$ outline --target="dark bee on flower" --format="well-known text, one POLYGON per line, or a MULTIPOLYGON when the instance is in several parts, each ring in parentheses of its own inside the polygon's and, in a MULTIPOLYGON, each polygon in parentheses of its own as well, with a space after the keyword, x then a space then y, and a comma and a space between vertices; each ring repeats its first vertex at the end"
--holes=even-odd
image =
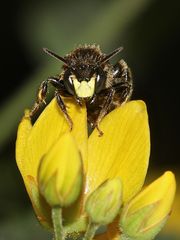
POLYGON ((39 89, 37 99, 30 113, 31 117, 35 114, 41 105, 45 100, 49 83, 55 87, 55 95, 58 104, 70 126, 70 130, 74 126, 64 103, 62 97, 73 97, 77 104, 81 105, 85 102, 87 109, 88 121, 91 127, 96 127, 99 132, 99 136, 103 134, 99 127, 99 125, 104 116, 118 106, 127 101, 131 96, 133 88, 131 73, 131 71, 126 63, 122 58, 117 64, 113 65, 108 61, 121 51, 122 47, 118 48, 109 54, 102 53, 98 45, 85 45, 79 47, 64 57, 59 56, 55 53, 45 48, 43 50, 48 54, 64 63, 62 72, 55 77, 48 77, 47 80, 43 81, 39 89))

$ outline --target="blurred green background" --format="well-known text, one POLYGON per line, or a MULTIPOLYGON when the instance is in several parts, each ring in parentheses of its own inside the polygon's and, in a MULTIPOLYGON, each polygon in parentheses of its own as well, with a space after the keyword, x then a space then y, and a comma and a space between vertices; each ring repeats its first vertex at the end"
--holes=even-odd
MULTIPOLYGON (((108 53, 121 45, 125 48, 119 56, 114 59, 114 63, 120 58, 124 58, 132 70, 134 78, 134 88, 133 99, 142 99, 147 103, 151 132, 151 139, 152 145, 150 166, 147 177, 147 182, 162 174, 165 170, 169 169, 175 172, 178 182, 180 166, 179 137, 180 131, 180 103, 179 84, 180 28, 180 2, 173 0, 169 1, 151 0, 118 0, 64 1, 53 0, 49 1, 19 0, 2 2, 1 9, 1 67, 0 108, 0 240, 19 240, 50 239, 49 235, 38 225, 15 163, 15 143, 17 127, 25 108, 32 106, 38 86, 47 76, 59 73, 61 64, 42 53, 42 47, 47 47, 63 56, 79 44, 96 43, 100 45, 103 52, 108 53)), ((178 191, 172 215, 166 227, 156 239, 161 240, 170 240, 180 239, 180 192, 178 191)))

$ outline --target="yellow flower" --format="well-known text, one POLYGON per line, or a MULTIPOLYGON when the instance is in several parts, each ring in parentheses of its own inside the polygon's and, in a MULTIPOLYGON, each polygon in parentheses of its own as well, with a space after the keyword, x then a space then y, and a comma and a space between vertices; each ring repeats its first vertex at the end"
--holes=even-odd
MULTIPOLYGON (((86 217, 84 210, 84 199, 101 184, 106 180, 120 177, 123 187, 123 195, 122 200, 124 205, 139 192, 144 182, 147 170, 150 151, 150 142, 148 120, 145 104, 141 101, 131 101, 116 109, 107 115, 100 124, 100 126, 105 135, 99 137, 96 128, 92 133, 88 139, 86 108, 77 106, 69 100, 65 100, 70 115, 73 120, 74 126, 71 133, 74 138, 81 153, 83 162, 84 180, 84 186, 83 191, 80 197, 73 206, 66 209, 63 214, 64 221, 68 228, 69 222, 76 222, 79 216, 81 219, 86 217)), ((27 111, 19 126, 16 147, 16 156, 17 164, 21 173, 28 193, 37 216, 39 220, 43 225, 51 228, 50 206, 46 202, 39 192, 38 182, 37 179, 39 164, 43 156, 48 153, 52 146, 57 143, 62 134, 69 132, 69 127, 54 98, 49 105, 44 110, 33 126, 32 125, 27 111)), ((103 234, 97 236, 96 239, 117 239, 119 232, 116 225, 117 219, 113 223, 108 226, 108 230, 103 234)), ((57 149, 57 154, 61 155, 61 144, 57 149)), ((71 151, 71 145, 69 145, 69 151, 71 151)), ((78 229, 78 223, 74 225, 78 229)), ((81 227, 83 231, 82 223, 81 227)))

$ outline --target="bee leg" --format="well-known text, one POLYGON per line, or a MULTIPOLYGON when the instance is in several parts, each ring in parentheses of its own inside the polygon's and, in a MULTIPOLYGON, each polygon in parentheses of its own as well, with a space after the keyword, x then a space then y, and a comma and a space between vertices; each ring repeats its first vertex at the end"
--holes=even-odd
POLYGON ((100 129, 99 125, 101 121, 108 112, 118 106, 127 101, 130 97, 132 93, 132 86, 131 82, 124 82, 122 81, 112 86, 111 88, 107 89, 108 90, 107 97, 106 97, 101 110, 95 123, 95 127, 96 127, 99 133, 99 137, 103 135, 103 133, 100 129))
POLYGON ((75 96, 75 100, 77 104, 78 104, 81 108, 83 104, 82 99, 81 99, 77 96, 75 96))
POLYGON ((115 95, 115 90, 112 88, 110 88, 106 98, 104 102, 101 110, 95 123, 95 126, 99 133, 99 137, 100 137, 104 134, 103 133, 100 128, 99 125, 101 121, 108 112, 109 108, 111 105, 113 101, 114 93, 115 95))
POLYGON ((113 87, 115 86, 117 93, 119 90, 119 94, 121 91, 121 100, 120 98, 121 103, 128 101, 129 98, 131 97, 133 89, 133 84, 131 71, 126 62, 122 59, 114 66, 114 80, 113 87))
POLYGON ((116 78, 124 78, 124 81, 129 81, 131 80, 132 82, 132 78, 130 69, 127 64, 122 58, 118 63, 114 65, 114 70, 113 77, 116 78))
POLYGON ((57 91, 56 90, 55 95, 56 99, 58 104, 64 115, 64 116, 68 123, 70 127, 70 131, 71 131, 73 127, 73 123, 71 118, 68 113, 65 105, 61 97, 59 92, 57 91))
POLYGON ((61 81, 57 78, 53 77, 49 77, 48 79, 42 82, 39 88, 36 101, 30 112, 30 116, 32 117, 39 109, 40 107, 43 103, 46 104, 45 99, 47 94, 48 84, 51 83, 54 87, 59 88, 61 87, 60 82, 61 81))
POLYGON ((89 104, 93 104, 95 101, 97 97, 97 96, 98 95, 94 94, 89 103, 89 104))

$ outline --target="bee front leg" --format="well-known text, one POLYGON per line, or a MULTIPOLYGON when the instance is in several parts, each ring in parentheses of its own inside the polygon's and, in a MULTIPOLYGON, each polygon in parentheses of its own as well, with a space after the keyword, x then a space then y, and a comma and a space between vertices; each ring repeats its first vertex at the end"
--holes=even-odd
POLYGON ((64 115, 64 116, 68 123, 70 127, 70 131, 71 131, 73 127, 73 123, 72 120, 67 111, 66 106, 63 101, 60 95, 60 92, 58 91, 56 91, 55 94, 56 99, 58 104, 64 115))
POLYGON ((99 136, 102 136, 103 134, 99 127, 99 124, 103 118, 107 113, 123 103, 127 102, 131 96, 132 95, 133 87, 132 79, 130 70, 124 60, 122 60, 117 64, 115 65, 114 70, 114 78, 112 86, 106 89, 107 92, 105 100, 104 100, 102 108, 99 113, 97 119, 95 123, 95 126, 99 132, 99 136))
POLYGON ((39 109, 43 103, 46 104, 45 100, 46 98, 48 86, 49 82, 50 83, 55 87, 57 87, 55 88, 61 87, 60 82, 61 81, 57 78, 53 77, 49 77, 48 79, 42 82, 39 88, 36 101, 30 112, 30 116, 32 117, 39 109))
POLYGON ((99 137, 100 137, 104 134, 103 133, 100 128, 99 125, 101 121, 108 112, 109 108, 111 105, 113 101, 114 93, 115 95, 115 90, 112 88, 110 88, 108 94, 107 92, 107 96, 104 101, 103 104, 102 108, 95 123, 95 126, 99 133, 99 137))
POLYGON ((133 89, 133 85, 131 73, 130 69, 124 60, 120 60, 114 67, 113 79, 113 83, 110 87, 105 90, 109 91, 107 93, 107 97, 106 97, 101 110, 96 121, 95 126, 99 132, 99 136, 102 136, 103 134, 99 127, 99 124, 103 118, 107 113, 123 103, 127 102, 131 96, 132 94, 133 89))

